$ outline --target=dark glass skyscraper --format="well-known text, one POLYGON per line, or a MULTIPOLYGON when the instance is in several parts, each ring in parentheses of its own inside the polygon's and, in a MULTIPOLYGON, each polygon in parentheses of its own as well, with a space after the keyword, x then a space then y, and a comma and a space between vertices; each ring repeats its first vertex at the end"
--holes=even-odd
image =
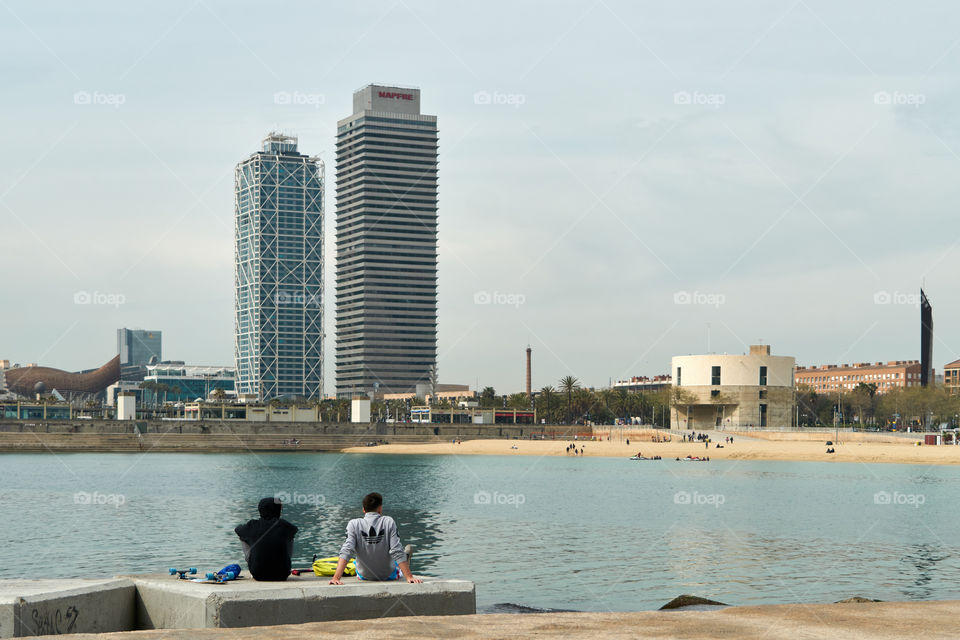
POLYGON ((933 373, 933 324, 932 307, 922 287, 920 291, 921 301, 920 307, 921 311, 921 379, 920 384, 925 387, 932 383, 934 378, 933 373))
POLYGON ((162 362, 162 331, 157 331, 121 328, 117 330, 117 351, 119 355, 121 374, 121 379, 128 381, 142 381, 146 372, 146 364, 162 362))
POLYGON ((420 89, 368 85, 353 94, 353 114, 337 123, 337 174, 336 361, 337 395, 346 396, 358 393, 414 391, 418 383, 427 383, 436 360, 437 316, 437 117, 420 113, 420 89))
POLYGON ((120 366, 131 365, 144 365, 151 364, 151 360, 155 358, 154 362, 162 362, 162 332, 136 329, 121 328, 117 330, 117 350, 120 356, 120 366))
POLYGON ((296 137, 272 133, 263 140, 262 149, 235 168, 235 339, 236 387, 238 394, 252 394, 263 400, 283 396, 322 397, 323 387, 323 221, 324 168, 321 160, 298 153, 296 137))

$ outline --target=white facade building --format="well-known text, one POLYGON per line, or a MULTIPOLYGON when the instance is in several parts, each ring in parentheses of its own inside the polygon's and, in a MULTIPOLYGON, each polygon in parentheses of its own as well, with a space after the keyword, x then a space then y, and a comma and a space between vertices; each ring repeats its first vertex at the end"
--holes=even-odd
POLYGON ((120 392, 117 397, 117 403, 116 420, 132 420, 136 419, 136 394, 129 392, 120 392))
POLYGON ((351 423, 369 423, 371 416, 371 402, 369 398, 353 398, 351 404, 351 423))
POLYGON ((671 372, 673 377, 672 400, 674 412, 673 424, 676 429, 692 429, 788 427, 792 425, 795 402, 794 374, 796 358, 771 355, 769 345, 751 345, 749 354, 737 355, 701 355, 679 356, 672 358, 671 372))

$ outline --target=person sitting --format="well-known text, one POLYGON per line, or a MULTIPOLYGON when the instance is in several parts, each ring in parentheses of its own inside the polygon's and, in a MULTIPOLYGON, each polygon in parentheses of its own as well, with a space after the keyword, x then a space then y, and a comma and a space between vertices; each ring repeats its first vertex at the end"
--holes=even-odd
POLYGON ((292 563, 293 541, 298 529, 295 525, 281 518, 282 504, 279 499, 271 497, 261 499, 258 505, 259 517, 235 528, 235 532, 241 540, 244 557, 253 578, 258 581, 285 581, 290 574, 292 563))
POLYGON ((346 565, 351 558, 355 557, 357 574, 359 580, 385 581, 398 579, 402 574, 409 583, 422 583, 422 579, 413 575, 410 569, 407 554, 401 544, 396 523, 391 517, 382 515, 383 496, 375 492, 363 497, 362 505, 364 516, 350 520, 346 529, 346 539, 340 550, 338 564, 334 575, 330 581, 331 585, 342 585, 342 578, 346 565))

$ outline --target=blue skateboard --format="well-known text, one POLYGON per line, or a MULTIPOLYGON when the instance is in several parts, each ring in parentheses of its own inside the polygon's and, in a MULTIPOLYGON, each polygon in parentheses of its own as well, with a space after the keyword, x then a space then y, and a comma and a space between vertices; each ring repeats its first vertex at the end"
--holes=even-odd
POLYGON ((171 576, 175 575, 179 575, 179 579, 189 579, 185 576, 188 574, 193 575, 197 575, 197 568, 193 567, 186 569, 178 569, 171 567, 168 571, 171 576))
POLYGON ((203 578, 198 577, 194 578, 188 578, 186 574, 193 575, 197 575, 197 568, 192 568, 185 570, 170 569, 170 575, 179 575, 180 579, 185 579, 195 583, 218 584, 238 579, 242 579, 240 566, 236 564, 230 564, 216 572, 206 572, 203 578))

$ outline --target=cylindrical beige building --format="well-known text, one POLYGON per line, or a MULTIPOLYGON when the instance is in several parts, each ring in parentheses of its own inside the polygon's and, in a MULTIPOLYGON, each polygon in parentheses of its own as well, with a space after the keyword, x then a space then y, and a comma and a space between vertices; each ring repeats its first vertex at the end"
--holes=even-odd
POLYGON ((673 428, 685 430, 785 427, 792 427, 795 402, 794 373, 796 360, 792 357, 770 355, 770 345, 751 345, 749 355, 701 355, 679 356, 672 358, 672 403, 674 410, 673 428))

